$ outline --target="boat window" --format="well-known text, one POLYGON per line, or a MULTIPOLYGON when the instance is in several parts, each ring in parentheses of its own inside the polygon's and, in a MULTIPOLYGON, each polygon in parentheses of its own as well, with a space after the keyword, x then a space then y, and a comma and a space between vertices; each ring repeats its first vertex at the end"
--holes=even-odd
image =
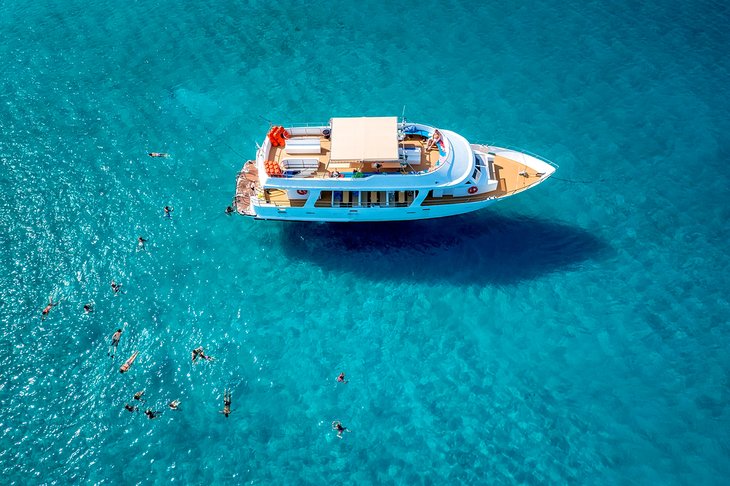
POLYGON ((315 203, 315 207, 331 207, 333 204, 333 191, 321 191, 318 199, 315 203))

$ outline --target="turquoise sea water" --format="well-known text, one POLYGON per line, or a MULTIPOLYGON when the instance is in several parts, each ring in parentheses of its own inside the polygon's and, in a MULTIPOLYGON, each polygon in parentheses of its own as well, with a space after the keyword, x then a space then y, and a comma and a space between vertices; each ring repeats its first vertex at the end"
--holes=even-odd
POLYGON ((730 10, 722 2, 550 2, 483 5, 472 2, 404 3, 118 2, 91 1, 0 3, 2 90, 0 118, 0 466, 9 484, 70 483, 301 484, 723 484, 730 475, 728 210, 730 10), (268 128, 268 123, 319 122, 332 116, 399 115, 405 104, 407 118, 455 130, 471 140, 522 146, 561 164, 557 177, 542 186, 479 213, 438 221, 362 226, 261 222, 222 214, 233 194, 235 175, 268 128), (148 406, 165 412, 156 421, 122 407, 144 388, 148 406), (217 360, 191 366, 190 351, 200 344, 217 360), (106 354, 112 332, 125 326, 117 357, 106 354), (233 412, 227 420, 220 413, 225 388, 233 390, 233 412), (116 370, 135 349, 141 354, 125 376, 116 370), (339 441, 330 428, 336 419, 352 430, 339 441), (61 301, 42 322, 39 314, 50 296, 61 301), (114 296, 108 284, 114 278, 126 293, 114 296), (166 402, 181 398, 181 411, 168 411, 166 402), (170 152, 169 159, 150 159, 148 151, 170 152), (146 251, 136 249, 139 234, 148 239, 146 251), (163 218, 164 205, 175 206, 172 219, 163 218), (342 370, 350 383, 335 383, 342 370))

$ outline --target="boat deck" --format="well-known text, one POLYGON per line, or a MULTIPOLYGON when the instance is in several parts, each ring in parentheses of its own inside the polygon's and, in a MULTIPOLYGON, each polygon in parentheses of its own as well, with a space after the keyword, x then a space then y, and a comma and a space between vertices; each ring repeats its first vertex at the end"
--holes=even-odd
POLYGON ((259 185, 258 172, 254 161, 247 161, 237 178, 236 185, 236 192, 233 203, 235 209, 239 214, 246 215, 255 215, 255 213, 251 208, 251 199, 257 197, 257 194, 261 192, 259 185))
MULTIPOLYGON (((499 182, 496 190, 477 194, 470 196, 457 197, 444 195, 441 197, 435 197, 431 194, 424 200, 423 206, 456 203, 477 202, 492 198, 499 198, 520 192, 530 187, 541 180, 541 174, 523 163, 497 154, 490 166, 490 178, 499 182)), ((481 151, 488 152, 489 148, 485 146, 473 146, 481 151)))
MULTIPOLYGON (((394 174, 427 171, 435 168, 439 158, 439 153, 436 146, 427 152, 425 150, 427 138, 415 135, 409 135, 402 141, 398 143, 400 147, 406 149, 420 149, 420 157, 417 163, 411 161, 407 164, 403 164, 397 161, 377 162, 343 161, 332 162, 330 158, 331 148, 331 141, 323 136, 318 137, 321 149, 319 153, 305 154, 288 154, 285 147, 272 147, 266 160, 272 160, 278 163, 285 159, 291 158, 298 159, 317 159, 319 163, 317 170, 306 178, 323 178, 330 177, 332 172, 336 170, 345 175, 357 169, 366 175, 380 173, 390 173, 394 174), (379 163, 381 167, 375 167, 379 163)), ((310 136, 294 136, 289 140, 315 138, 310 136)))

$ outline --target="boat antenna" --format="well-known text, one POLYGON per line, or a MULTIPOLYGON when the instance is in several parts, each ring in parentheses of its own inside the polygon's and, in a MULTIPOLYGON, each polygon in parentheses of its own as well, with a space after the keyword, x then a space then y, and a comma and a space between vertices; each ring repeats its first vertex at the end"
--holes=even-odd
POLYGON ((405 114, 406 105, 403 106, 402 114, 401 119, 402 117, 402 123, 406 123, 405 114))

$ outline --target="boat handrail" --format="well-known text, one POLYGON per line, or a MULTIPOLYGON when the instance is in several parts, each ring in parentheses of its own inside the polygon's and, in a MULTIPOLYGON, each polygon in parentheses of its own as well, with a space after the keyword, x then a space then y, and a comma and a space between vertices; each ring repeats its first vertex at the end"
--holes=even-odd
POLYGON ((503 146, 498 144, 490 143, 477 143, 477 145, 482 145, 486 146, 490 148, 495 147, 520 152, 529 155, 550 165, 556 169, 560 168, 558 164, 545 157, 528 150, 513 145, 503 146))
POLYGON ((329 126, 329 122, 324 123, 320 122, 315 123, 313 122, 300 122, 298 123, 294 123, 282 124, 287 128, 298 128, 321 127, 325 127, 329 126))

